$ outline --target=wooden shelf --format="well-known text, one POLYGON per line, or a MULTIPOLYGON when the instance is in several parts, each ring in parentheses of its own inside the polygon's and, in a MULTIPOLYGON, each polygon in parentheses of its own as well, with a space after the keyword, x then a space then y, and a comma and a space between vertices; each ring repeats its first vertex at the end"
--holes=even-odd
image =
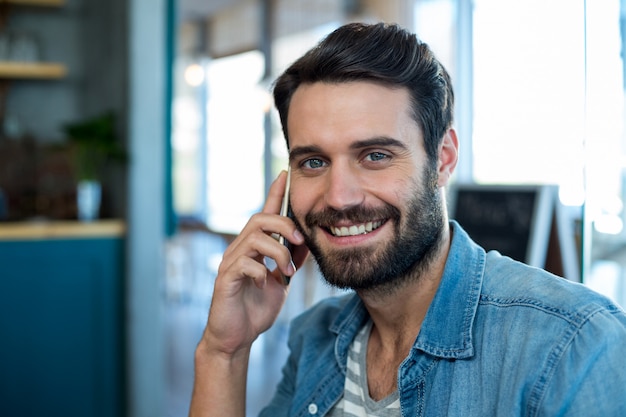
POLYGON ((0 79, 60 79, 65 77, 67 73, 67 69, 63 64, 53 63, 29 63, 0 61, 0 79))
POLYGON ((18 222, 0 223, 0 241, 27 240, 64 239, 89 238, 118 237, 124 236, 126 229, 126 225, 122 220, 114 219, 109 220, 100 220, 92 222, 68 221, 46 221, 18 222))
POLYGON ((36 6, 59 7, 64 5, 66 0, 0 0, 0 4, 4 3, 13 5, 36 6))

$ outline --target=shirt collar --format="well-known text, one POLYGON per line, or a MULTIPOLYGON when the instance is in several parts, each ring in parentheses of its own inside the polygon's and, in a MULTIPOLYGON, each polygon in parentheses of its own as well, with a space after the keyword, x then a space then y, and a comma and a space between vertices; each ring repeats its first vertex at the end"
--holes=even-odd
POLYGON ((442 277, 439 287, 426 315, 414 347, 435 356, 460 359, 473 356, 474 352, 472 332, 474 320, 478 305, 482 286, 486 255, 485 251, 471 240, 467 234, 457 222, 451 220, 452 242, 442 277))

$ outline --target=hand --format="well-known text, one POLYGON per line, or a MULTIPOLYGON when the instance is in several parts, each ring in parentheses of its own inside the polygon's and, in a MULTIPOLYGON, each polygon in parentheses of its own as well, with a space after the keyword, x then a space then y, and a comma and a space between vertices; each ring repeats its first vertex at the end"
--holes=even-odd
POLYGON ((273 324, 280 311, 288 293, 288 287, 281 283, 280 272, 291 277, 297 268, 302 265, 309 251, 303 244, 304 240, 291 219, 278 215, 286 182, 286 175, 284 171, 273 183, 263 210, 252 217, 239 235, 226 250, 219 268, 207 325, 201 344, 215 352, 233 355, 240 351, 249 349, 253 341, 273 324), (288 249, 270 235, 278 233, 290 241, 294 248, 294 260, 288 249), (265 256, 274 259, 277 265, 277 270, 269 271, 264 263, 265 256))

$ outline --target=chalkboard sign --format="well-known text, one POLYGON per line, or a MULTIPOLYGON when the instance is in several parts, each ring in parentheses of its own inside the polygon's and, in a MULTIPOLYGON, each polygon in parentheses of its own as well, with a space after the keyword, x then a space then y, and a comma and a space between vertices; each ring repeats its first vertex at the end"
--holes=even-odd
POLYGON ((465 185, 456 185, 450 188, 449 214, 466 230, 473 240, 487 250, 496 250, 505 255, 533 266, 541 267, 545 266, 555 201, 555 188, 550 186, 533 186, 465 185))

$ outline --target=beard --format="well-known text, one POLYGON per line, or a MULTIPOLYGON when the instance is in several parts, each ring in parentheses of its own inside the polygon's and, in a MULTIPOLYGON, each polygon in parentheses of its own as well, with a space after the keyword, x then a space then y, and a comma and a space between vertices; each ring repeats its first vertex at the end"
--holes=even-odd
POLYGON ((436 183, 436 168, 428 166, 424 171, 422 187, 415 184, 407 191, 411 198, 407 201, 404 216, 399 208, 386 204, 379 208, 372 208, 357 206, 341 211, 329 208, 319 212, 310 213, 305 216, 306 229, 296 220, 296 224, 305 237, 305 242, 313 255, 326 282, 332 286, 341 289, 352 289, 356 291, 374 290, 383 294, 394 292, 413 280, 418 279, 431 263, 441 242, 444 226, 443 204, 436 183), (393 223, 395 238, 381 245, 374 247, 360 247, 328 250, 322 248, 314 234, 309 232, 321 227, 327 230, 329 226, 347 220, 353 223, 362 223, 383 218, 393 223))

